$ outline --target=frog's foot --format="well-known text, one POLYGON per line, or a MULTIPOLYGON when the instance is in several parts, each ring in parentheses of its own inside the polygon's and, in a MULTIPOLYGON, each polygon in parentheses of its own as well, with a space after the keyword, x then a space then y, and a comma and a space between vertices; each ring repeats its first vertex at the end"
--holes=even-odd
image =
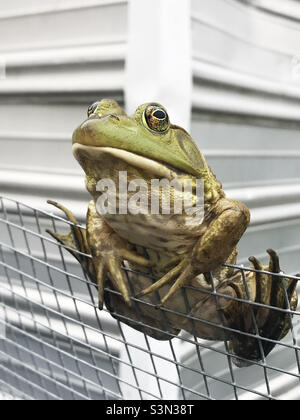
POLYGON ((66 234, 59 234, 50 230, 45 230, 49 234, 62 245, 77 259, 84 269, 88 274, 93 282, 95 278, 95 272, 90 255, 90 250, 87 241, 86 231, 83 228, 79 227, 79 224, 72 212, 67 209, 63 206, 54 201, 48 200, 48 204, 52 205, 59 209, 66 215, 67 219, 70 223, 70 231, 66 234))
POLYGON ((278 256, 274 250, 267 250, 270 257, 270 261, 268 266, 262 266, 258 260, 254 257, 249 257, 254 269, 259 271, 247 274, 242 280, 235 281, 232 279, 231 284, 236 294, 237 298, 254 302, 259 305, 255 305, 246 303, 237 303, 234 310, 230 310, 227 314, 227 319, 231 319, 231 327, 246 333, 255 335, 258 337, 250 337, 247 335, 237 333, 230 343, 230 348, 233 353, 243 358, 253 360, 261 360, 269 354, 279 340, 283 339, 289 331, 291 327, 292 315, 289 310, 295 311, 297 307, 298 299, 296 291, 297 280, 286 278, 276 275, 282 273, 280 269, 278 256), (266 271, 273 274, 267 274, 262 271, 266 271))
POLYGON ((172 286, 167 294, 161 299, 161 303, 155 307, 158 309, 162 306, 179 290, 186 284, 194 278, 195 278, 196 274, 193 268, 189 262, 188 258, 184 258, 184 259, 159 280, 149 287, 145 289, 136 295, 137 299, 158 290, 175 279, 177 279, 172 286))

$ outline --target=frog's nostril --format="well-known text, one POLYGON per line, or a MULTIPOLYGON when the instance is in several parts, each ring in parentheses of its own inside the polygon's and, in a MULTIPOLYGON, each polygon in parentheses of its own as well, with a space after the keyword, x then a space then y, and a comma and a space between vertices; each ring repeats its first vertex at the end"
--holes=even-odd
POLYGON ((98 101, 89 106, 88 110, 87 112, 89 118, 93 113, 95 113, 97 109, 100 104, 100 102, 98 101))
POLYGON ((113 114, 110 114, 109 117, 116 119, 118 121, 120 121, 120 119, 117 115, 113 114))

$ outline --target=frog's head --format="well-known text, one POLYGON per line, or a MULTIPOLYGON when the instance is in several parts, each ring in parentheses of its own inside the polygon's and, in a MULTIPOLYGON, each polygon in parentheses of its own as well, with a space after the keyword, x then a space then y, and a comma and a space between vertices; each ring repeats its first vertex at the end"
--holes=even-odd
POLYGON ((138 108, 133 116, 129 117, 115 101, 109 99, 105 99, 90 106, 88 110, 88 119, 76 129, 73 135, 73 151, 74 155, 81 165, 86 173, 91 171, 91 166, 98 168, 112 162, 112 158, 125 162, 127 166, 139 168, 160 177, 172 178, 178 174, 187 174, 200 178, 207 170, 206 161, 191 137, 184 129, 170 123, 168 114, 164 107, 156 103, 150 103, 142 105, 138 108))

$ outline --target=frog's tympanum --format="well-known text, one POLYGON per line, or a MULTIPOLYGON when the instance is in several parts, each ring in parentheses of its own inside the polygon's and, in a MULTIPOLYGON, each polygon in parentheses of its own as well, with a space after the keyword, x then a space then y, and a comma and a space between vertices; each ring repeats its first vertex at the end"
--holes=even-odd
MULTIPOLYGON (((275 275, 280 272, 278 256, 274 251, 268 250, 270 261, 268 266, 263 266, 253 257, 249 258, 255 270, 242 272, 232 267, 236 263, 237 251, 236 246, 249 223, 249 210, 242 203, 226 198, 221 185, 207 164, 204 157, 190 136, 184 129, 170 123, 167 112, 160 104, 152 103, 140 106, 132 117, 127 116, 123 109, 113 100, 106 99, 92 105, 88 111, 88 119, 75 130, 73 137, 73 153, 86 175, 86 187, 93 198, 88 207, 86 231, 79 226, 72 213, 57 203, 49 202, 63 211, 73 224, 71 233, 64 235, 52 233, 55 238, 72 252, 91 279, 98 287, 100 310, 105 303, 112 316, 159 340, 169 340, 183 330, 204 339, 229 341, 229 348, 239 366, 245 365, 247 360, 257 361, 263 359, 288 332, 291 325, 291 316, 284 310, 288 308, 295 310, 297 305, 296 281, 275 275), (128 186, 132 180, 142 180, 147 201, 159 197, 159 212, 124 211, 120 204, 122 198, 116 187, 115 196, 117 204, 115 212, 100 212, 96 204, 104 192, 98 189, 99 180, 108 179, 119 185, 120 174, 126 174, 128 186), (162 209, 162 200, 171 195, 173 206, 179 190, 164 189, 159 183, 153 192, 152 179, 177 180, 182 186, 187 178, 191 180, 193 187, 186 192, 194 202, 196 180, 202 180, 204 198, 203 217, 198 223, 191 223, 192 214, 185 211, 164 213, 162 209)), ((125 200, 130 201, 137 192, 129 188, 125 200)), ((183 191, 180 200, 185 199, 183 191)))

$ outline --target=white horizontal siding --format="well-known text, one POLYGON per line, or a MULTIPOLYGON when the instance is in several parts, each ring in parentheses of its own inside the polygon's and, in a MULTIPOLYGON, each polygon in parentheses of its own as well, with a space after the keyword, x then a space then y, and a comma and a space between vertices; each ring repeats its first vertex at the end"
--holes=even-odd
POLYGON ((97 6, 117 5, 127 3, 127 0, 44 0, 42 3, 38 0, 26 0, 26 5, 23 0, 16 0, 12 3, 4 2, 0 4, 0 19, 9 18, 19 16, 33 15, 49 13, 68 10, 88 8, 93 8, 97 6))
POLYGON ((124 76, 127 30, 127 1, 70 1, 29 1, 24 8, 24 1, 18 1, 13 4, 0 4, 0 36, 5 40, 0 47, 0 58, 6 65, 6 79, 0 81, 0 112, 1 118, 0 143, 2 151, 0 159, 0 169, 3 174, 0 191, 43 207, 47 198, 69 197, 70 204, 74 204, 77 213, 87 198, 81 169, 74 159, 71 152, 71 139, 74 128, 85 118, 88 105, 98 99, 108 96, 123 102, 124 76), (73 185, 77 183, 76 178, 70 183, 71 174, 81 174, 79 184, 82 189, 82 194, 75 193, 73 185), (15 36, 22 31, 22 37, 15 36), (59 177, 64 181, 58 182, 59 177))
MULTIPOLYGON (((277 53, 284 55, 293 55, 298 52, 299 39, 300 37, 298 23, 292 23, 286 20, 280 20, 273 16, 269 16, 261 13, 248 5, 250 4, 237 0, 212 0, 206 4, 202 4, 196 0, 192 0, 192 18, 195 22, 199 21, 210 27, 216 31, 226 34, 230 37, 243 42, 245 46, 250 45, 262 51, 277 53)), ((234 57, 238 60, 246 55, 239 56, 229 49, 228 55, 234 57)), ((299 12, 299 4, 297 8, 299 12)))
POLYGON ((269 14, 272 14, 280 18, 289 19, 292 21, 300 22, 300 16, 299 5, 297 0, 283 0, 285 1, 279 0, 237 0, 242 3, 246 3, 250 6, 254 7, 269 14))
POLYGON ((0 52, 43 48, 64 47, 72 45, 93 45, 124 41, 126 36, 127 28, 126 12, 127 2, 98 2, 92 7, 86 7, 81 2, 81 7, 65 9, 54 8, 48 13, 40 14, 33 11, 22 16, 14 15, 0 17, 1 24, 0 31, 1 39, 5 39, 5 42, 1 44, 0 52), (22 30, 22 37, 16 37, 15 34, 22 30), (114 20, 115 24, 112 28, 111 22, 114 20))

